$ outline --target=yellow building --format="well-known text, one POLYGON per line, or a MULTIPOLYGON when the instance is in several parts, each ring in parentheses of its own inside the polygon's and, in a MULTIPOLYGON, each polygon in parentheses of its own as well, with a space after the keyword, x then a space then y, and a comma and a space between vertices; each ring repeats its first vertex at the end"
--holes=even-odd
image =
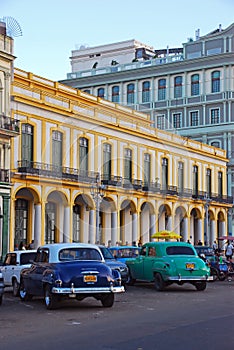
POLYGON ((12 81, 13 62, 15 58, 13 54, 13 39, 6 35, 6 24, 0 21, 0 257, 2 256, 2 252, 6 252, 9 244, 9 226, 11 185, 10 172, 10 140, 19 134, 19 122, 16 120, 11 118, 10 101, 11 79, 12 81))
POLYGON ((227 210, 233 205, 227 196, 226 181, 226 167, 227 161, 225 151, 220 149, 151 127, 149 116, 63 85, 15 68, 11 94, 12 100, 12 118, 20 121, 20 136, 12 140, 11 155, 12 185, 12 194, 10 224, 10 250, 22 241, 28 243, 34 238, 36 246, 44 243, 73 241, 109 243, 139 241, 143 243, 151 240, 152 233, 164 229, 173 230, 181 235, 183 239, 196 243, 199 239, 209 243, 226 233, 227 210))

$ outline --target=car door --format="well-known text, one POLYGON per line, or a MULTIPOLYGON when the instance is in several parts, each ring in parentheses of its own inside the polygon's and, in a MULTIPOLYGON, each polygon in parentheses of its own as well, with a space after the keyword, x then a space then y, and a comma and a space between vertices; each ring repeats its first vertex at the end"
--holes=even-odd
POLYGON ((11 286, 12 284, 12 277, 14 274, 14 270, 16 269, 17 263, 17 257, 16 253, 7 253, 7 255, 6 255, 2 269, 3 276, 5 285, 7 286, 11 286))
POLYGON ((156 257, 156 251, 155 247, 151 246, 148 246, 146 250, 146 253, 145 258, 143 262, 143 279, 149 281, 153 281, 154 277, 153 276, 153 267, 156 257))
POLYGON ((143 246, 138 257, 135 259, 133 259, 134 265, 134 273, 132 277, 139 280, 144 280, 144 265, 146 253, 146 248, 147 247, 143 246))
POLYGON ((48 250, 41 250, 41 251, 37 253, 36 261, 33 263, 26 277, 27 279, 27 289, 30 294, 34 295, 43 296, 44 293, 43 288, 42 277, 43 279, 43 274, 48 265, 48 257, 49 255, 48 250))

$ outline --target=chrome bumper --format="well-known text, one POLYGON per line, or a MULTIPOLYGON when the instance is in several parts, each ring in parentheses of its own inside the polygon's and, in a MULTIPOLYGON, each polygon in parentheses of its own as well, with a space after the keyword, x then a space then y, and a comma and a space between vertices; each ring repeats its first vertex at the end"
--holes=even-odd
POLYGON ((77 288, 71 287, 72 288, 53 287, 51 291, 51 292, 57 294, 90 294, 109 293, 118 293, 125 292, 124 286, 116 286, 114 287, 101 287, 81 288, 77 288))
POLYGON ((211 281, 213 280, 213 276, 185 276, 187 277, 179 276, 171 276, 170 278, 169 276, 167 280, 172 281, 178 281, 178 282, 182 281, 186 282, 186 281, 190 282, 195 281, 211 281))

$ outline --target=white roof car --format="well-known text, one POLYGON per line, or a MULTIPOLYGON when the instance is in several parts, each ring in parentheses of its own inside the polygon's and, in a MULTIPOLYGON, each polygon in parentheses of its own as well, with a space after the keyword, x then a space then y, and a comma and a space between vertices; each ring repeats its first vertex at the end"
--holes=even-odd
POLYGON ((17 250, 19 251, 15 251, 9 252, 7 253, 2 266, 0 267, 3 275, 4 283, 6 287, 13 287, 13 292, 14 296, 18 296, 19 294, 20 273, 22 269, 26 267, 26 268, 31 266, 31 263, 35 258, 37 250, 17 250))

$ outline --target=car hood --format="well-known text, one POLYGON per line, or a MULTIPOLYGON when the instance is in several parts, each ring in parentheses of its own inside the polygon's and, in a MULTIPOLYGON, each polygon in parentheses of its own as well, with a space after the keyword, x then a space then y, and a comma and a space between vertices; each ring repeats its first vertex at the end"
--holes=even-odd
POLYGON ((105 261, 108 266, 113 269, 114 268, 125 268, 126 266, 127 265, 119 261, 117 261, 114 259, 106 259, 105 261))

